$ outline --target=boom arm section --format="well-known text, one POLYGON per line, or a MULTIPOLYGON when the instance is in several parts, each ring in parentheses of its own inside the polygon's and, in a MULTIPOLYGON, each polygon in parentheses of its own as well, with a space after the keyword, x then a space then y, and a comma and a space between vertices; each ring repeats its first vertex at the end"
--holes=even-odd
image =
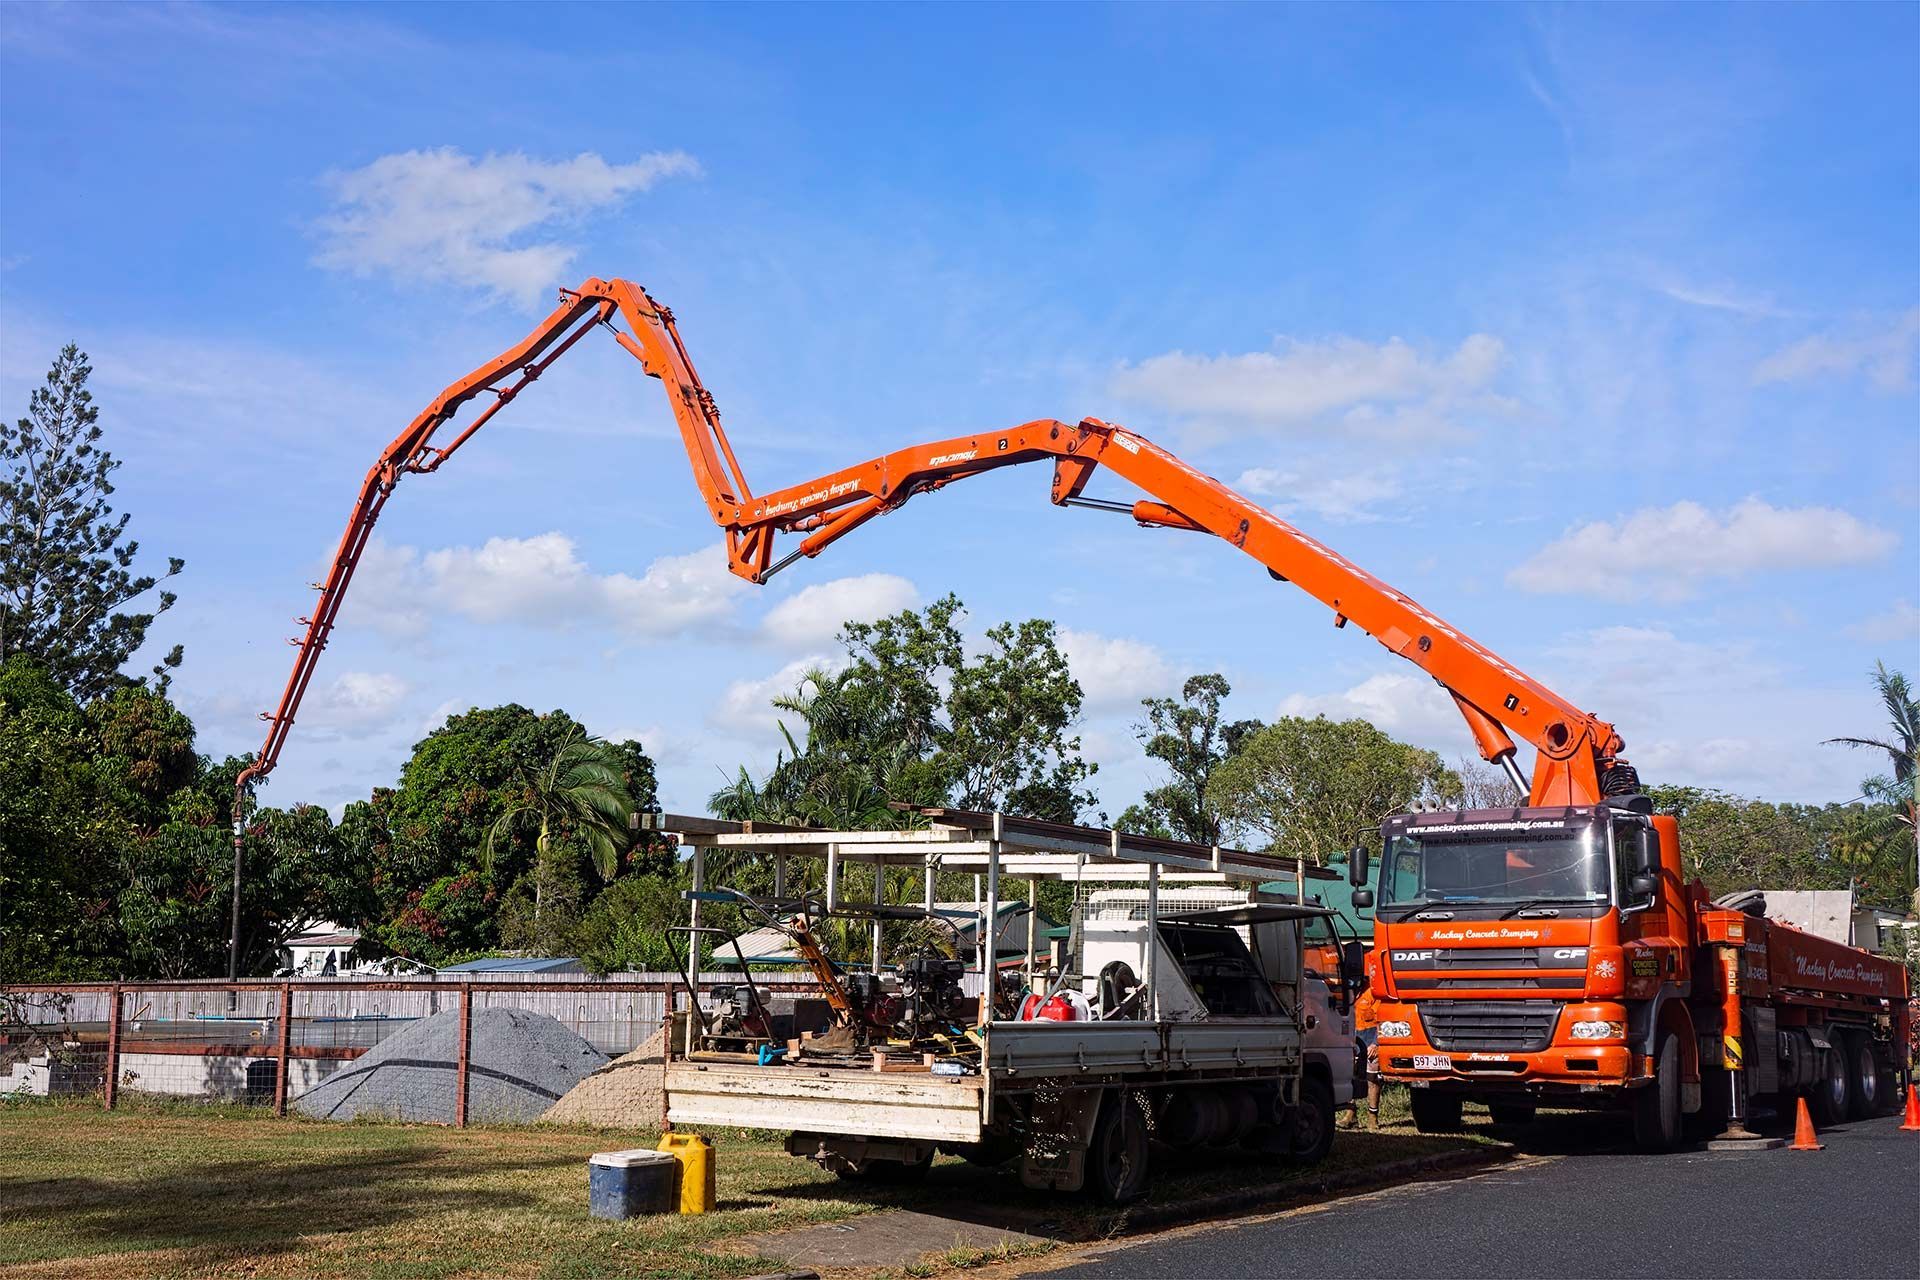
POLYGON ((384 451, 365 479, 306 628, 293 668, 256 761, 237 779, 235 818, 240 821, 247 785, 273 770, 379 513, 402 475, 433 471, 592 328, 607 327, 649 375, 662 380, 708 514, 724 532, 730 569, 759 584, 801 556, 815 556, 837 539, 915 496, 1000 467, 1048 459, 1055 464, 1050 500, 1059 505, 1103 506, 1130 512, 1141 525, 1212 533, 1259 561, 1276 580, 1293 583, 1333 610, 1335 626, 1354 625, 1434 677, 1452 696, 1485 758, 1501 764, 1518 780, 1514 736, 1538 750, 1529 796, 1533 805, 1591 804, 1621 786, 1608 784, 1623 744, 1611 725, 1577 708, 1401 593, 1303 532, 1139 435, 1095 418, 1072 424, 1042 418, 999 433, 958 437, 895 451, 809 482, 754 496, 725 435, 715 403, 698 378, 669 311, 631 281, 594 279, 561 295, 560 304, 521 343, 447 388, 384 451), (1085 499, 1080 495, 1101 464, 1151 496, 1128 506, 1085 499), (496 397, 444 447, 432 442, 467 403, 489 392, 496 397), (771 556, 779 534, 803 535, 797 546, 776 564, 771 556))
MULTIPOLYGON (((750 501, 742 513, 750 527, 805 532, 807 536, 775 569, 802 555, 812 556, 865 521, 896 508, 913 496, 992 469, 1050 457, 1056 463, 1050 499, 1058 505, 1106 505, 1080 497, 1094 470, 1102 465, 1153 497, 1125 507, 1141 525, 1211 532, 1257 560, 1279 581, 1290 582, 1333 609, 1335 626, 1354 625, 1431 675, 1450 693, 1485 759, 1505 765, 1520 780, 1513 759, 1516 734, 1539 752, 1529 792, 1532 805, 1594 803, 1607 793, 1603 784, 1624 746, 1613 726, 1581 710, 1405 595, 1294 526, 1136 433, 1093 418, 1073 425, 1043 418, 999 433, 954 438, 904 449, 750 501)), ((765 578, 755 566, 735 557, 733 571, 756 582, 765 578)))

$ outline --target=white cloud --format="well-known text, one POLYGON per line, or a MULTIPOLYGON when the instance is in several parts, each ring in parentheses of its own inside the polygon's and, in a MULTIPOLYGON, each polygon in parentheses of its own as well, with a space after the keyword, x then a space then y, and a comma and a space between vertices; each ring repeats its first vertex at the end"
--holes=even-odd
POLYGON ((1671 300, 1703 309, 1723 311, 1745 316, 1775 318, 1787 315, 1770 297, 1749 293, 1736 287, 1726 286, 1701 285, 1668 277, 1663 279, 1655 286, 1658 292, 1671 300))
POLYGON ((1283 699, 1276 710, 1278 715, 1303 717, 1324 716, 1336 720, 1361 718, 1398 739, 1456 755, 1464 742, 1471 746, 1466 727, 1448 694, 1429 677, 1416 671, 1392 671, 1373 675, 1342 691, 1320 694, 1291 694, 1283 699))
POLYGON ((472 698, 460 698, 456 697, 443 701, 421 721, 418 732, 423 735, 429 734, 443 727, 449 718, 476 709, 472 698))
POLYGON ((578 249, 546 238, 529 243, 528 235, 617 204, 668 177, 700 173, 694 158, 680 151, 645 153, 630 163, 610 164, 592 151, 559 161, 542 161, 519 153, 489 154, 480 160, 449 147, 384 155, 361 169, 327 174, 322 181, 335 198, 334 210, 318 222, 324 239, 315 264, 364 276, 383 272, 403 282, 451 283, 486 288, 498 296, 528 303, 559 283, 578 249))
POLYGON ((1297 469, 1255 467, 1243 471, 1231 486, 1245 493, 1276 500, 1269 504, 1283 516, 1301 510, 1336 521, 1349 522, 1371 521, 1381 518, 1374 508, 1401 498, 1404 489, 1398 476, 1385 468, 1342 469, 1330 467, 1322 474, 1309 474, 1297 469))
POLYGON ((299 719, 306 729, 328 731, 333 735, 353 737, 373 732, 391 722, 411 687, 405 680, 395 674, 348 671, 304 699, 299 719))
POLYGON ((1920 339, 1920 308, 1911 309, 1897 319, 1890 328, 1844 336, 1831 333, 1811 336, 1770 355, 1753 368, 1753 381, 1757 384, 1799 381, 1821 377, 1846 377, 1862 372, 1876 389, 1889 393, 1904 391, 1912 385, 1912 367, 1920 339))
POLYGON ((658 768, 685 766, 693 761, 695 742, 683 734, 655 725, 646 725, 639 727, 618 727, 596 734, 606 742, 615 743, 630 741, 639 743, 658 768))
MULTIPOLYGON (((1571 634, 1549 648, 1548 653, 1560 668, 1579 673, 1579 688, 1610 690, 1617 709, 1605 714, 1620 715, 1619 705, 1639 705, 1651 711, 1661 696, 1708 686, 1754 688, 1782 678, 1778 668, 1755 658, 1748 643, 1685 640, 1667 628, 1614 625, 1571 634)), ((1572 686, 1562 691, 1572 696, 1572 686)))
POLYGON ((1177 683, 1172 666, 1156 647, 1139 641, 1062 627, 1056 637, 1072 674, 1081 686, 1086 711, 1136 709, 1142 698, 1165 694, 1177 683))
MULTIPOLYGON (((758 737, 771 734, 782 717, 770 704, 773 697, 793 694, 807 673, 816 668, 835 674, 847 664, 844 655, 821 653, 798 658, 765 677, 755 680, 737 680, 729 684, 707 718, 714 726, 758 737)), ((799 739, 804 728, 788 715, 788 726, 799 739)))
POLYGON ((1846 635, 1871 644, 1920 643, 1920 609, 1908 600, 1898 599, 1886 610, 1847 627, 1846 635))
POLYGON ((1868 563, 1886 555, 1898 541, 1895 534, 1867 524, 1847 512, 1827 507, 1778 508, 1751 496, 1719 515, 1692 501, 1682 501, 1666 508, 1644 508, 1616 522, 1596 521, 1572 529, 1508 573, 1507 583, 1523 590, 1542 593, 1589 593, 1620 600, 1649 597, 1672 600, 1690 597, 1703 581, 1714 578, 1739 578, 1756 571, 1835 567, 1868 563))
POLYGON ((869 622, 914 606, 919 598, 913 582, 893 574, 874 573, 842 578, 810 585, 771 608, 761 621, 761 634, 775 643, 794 648, 816 647, 832 640, 845 622, 869 622))
POLYGON ((1257 424, 1297 425, 1342 410, 1347 425, 1361 432, 1391 433, 1409 424, 1395 415, 1395 408, 1435 401, 1445 402, 1486 390, 1506 360, 1505 345, 1490 334, 1473 334, 1448 356, 1426 356, 1398 337, 1377 345, 1345 336, 1320 341, 1278 340, 1273 351, 1213 356, 1174 351, 1121 367, 1113 376, 1110 389, 1116 394, 1186 416, 1226 418, 1257 424))
POLYGON ((726 620, 747 584, 728 571, 724 554, 718 547, 654 560, 640 578, 623 573, 597 575, 579 558, 573 539, 559 532, 550 532, 528 538, 492 538, 479 547, 453 547, 426 552, 372 541, 364 551, 348 606, 351 620, 402 635, 421 635, 435 612, 449 613, 483 623, 507 623, 561 629, 584 623, 611 625, 633 635, 659 638, 695 630, 726 620))
POLYGON ((1627 742, 1626 754, 1647 781, 1702 785, 1774 800, 1832 801, 1856 794, 1859 763, 1838 750, 1819 746, 1826 739, 1848 733, 1874 711, 1863 680, 1822 688, 1820 678, 1791 670, 1756 650, 1753 642, 1688 638, 1665 628, 1619 625, 1567 635, 1546 651, 1545 682, 1614 723, 1627 742))

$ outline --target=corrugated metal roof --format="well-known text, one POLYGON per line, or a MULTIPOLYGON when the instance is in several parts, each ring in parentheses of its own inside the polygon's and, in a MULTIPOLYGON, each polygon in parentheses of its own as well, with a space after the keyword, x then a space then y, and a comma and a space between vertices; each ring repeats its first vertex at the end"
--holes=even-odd
POLYGON ((480 959, 441 968, 440 973, 580 973, 585 971, 580 959, 572 957, 494 957, 480 959))
POLYGON ((336 933, 307 935, 291 939, 284 945, 288 947, 311 948, 334 947, 352 947, 360 941, 360 934, 353 932, 340 932, 336 933))

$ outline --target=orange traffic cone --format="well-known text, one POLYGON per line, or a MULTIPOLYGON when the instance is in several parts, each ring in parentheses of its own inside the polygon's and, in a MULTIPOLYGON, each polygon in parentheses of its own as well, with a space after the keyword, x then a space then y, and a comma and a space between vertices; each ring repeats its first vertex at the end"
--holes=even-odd
POLYGON ((1908 1098, 1902 1125, 1899 1127, 1903 1131, 1920 1131, 1920 1085, 1910 1085, 1908 1098))
POLYGON ((1824 1145, 1817 1141, 1815 1130, 1805 1097, 1800 1097, 1798 1101, 1795 1136, 1788 1149, 1798 1151, 1815 1151, 1824 1149, 1824 1145))

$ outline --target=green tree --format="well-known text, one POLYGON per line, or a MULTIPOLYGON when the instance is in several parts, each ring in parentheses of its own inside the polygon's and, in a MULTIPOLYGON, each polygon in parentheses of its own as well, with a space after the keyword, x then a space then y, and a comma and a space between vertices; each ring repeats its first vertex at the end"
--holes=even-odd
POLYGON ((621 858, 632 842, 634 803, 627 784, 624 758, 616 749, 576 728, 539 769, 523 770, 518 793, 489 828, 481 848, 481 867, 491 875, 497 850, 520 832, 534 835, 533 898, 533 927, 536 934, 542 929, 547 900, 570 888, 575 890, 564 900, 570 909, 581 902, 577 889, 579 853, 583 849, 604 881, 617 875, 621 858))
POLYGON ((711 812, 726 818, 849 828, 895 827, 907 821, 890 804, 957 805, 1073 822, 1092 799, 1084 785, 1094 771, 1071 732, 1083 698, 1060 653, 1052 624, 1038 619, 989 629, 985 653, 967 659, 957 623, 963 607, 951 594, 920 612, 909 610, 876 622, 847 624, 840 634, 848 659, 840 669, 806 672, 796 689, 774 700, 785 744, 770 771, 758 779, 744 766, 708 799, 711 812))
POLYGON ((1318 862, 1346 848, 1390 814, 1405 810, 1416 799, 1454 800, 1460 795, 1460 782, 1435 753, 1397 741, 1364 720, 1284 717, 1251 734, 1234 754, 1215 768, 1206 799, 1229 829, 1242 832, 1278 854, 1318 862))
MULTIPOLYGON (((684 921, 686 906, 679 896, 681 885, 677 879, 653 875, 623 876, 595 899, 579 928, 579 954, 585 968, 598 975, 619 971, 670 972, 685 962, 688 935, 671 935, 669 931, 684 921)), ((711 953, 711 945, 703 947, 703 956, 711 953)))
POLYGON ((439 877, 424 886, 408 891, 402 908, 373 928, 374 939, 392 953, 435 966, 453 965, 491 953, 497 936, 496 913, 498 898, 490 878, 477 868, 470 868, 439 877))
MULTIPOLYGON (((1913 876, 1909 882, 1909 896, 1920 896, 1920 704, 1904 674, 1889 669, 1879 661, 1871 678, 1887 712, 1888 726, 1885 737, 1843 737, 1826 740, 1830 743, 1884 752, 1889 762, 1889 773, 1869 780, 1865 788, 1869 797, 1894 807, 1914 849, 1913 876)), ((1920 902, 1914 902, 1913 908, 1920 911, 1920 902)))
POLYGON ((116 851, 133 833, 133 824, 116 808, 96 766, 85 715, 61 686, 36 662, 17 656, 0 664, 0 816, 0 981, 108 979, 120 972, 116 958, 121 949, 114 903, 117 887, 114 866, 116 851))
MULTIPOLYGON (((184 566, 174 557, 161 577, 134 574, 138 543, 125 538, 131 516, 115 514, 108 501, 119 464, 100 443, 103 434, 87 383, 91 370, 85 355, 69 344, 55 359, 45 381, 30 397, 28 414, 9 427, 0 421, 0 662, 20 654, 34 657, 84 705, 128 680, 120 672, 143 642, 155 617, 173 606, 175 594, 163 590, 149 613, 128 608, 184 566)), ((183 652, 177 644, 151 669, 158 689, 165 691, 183 652)))
POLYGON ((1019 623, 1002 623, 987 630, 987 652, 953 670, 946 708, 949 727, 935 762, 952 781, 955 805, 965 809, 997 810, 1061 822, 1074 822, 1095 799, 1085 786, 1098 767, 1080 756, 1080 738, 1070 732, 1082 709, 1083 694, 1058 646, 1054 623, 1031 618, 1019 623))
POLYGON ((1221 842, 1220 818, 1207 807, 1206 792, 1215 770, 1261 725, 1258 720, 1222 721, 1221 705, 1232 689, 1223 675, 1212 673, 1192 676, 1182 686, 1180 699, 1152 698, 1141 700, 1147 719, 1134 727, 1147 757, 1160 761, 1170 776, 1167 782, 1148 791, 1139 805, 1122 814, 1121 829, 1176 838, 1209 845, 1221 842))

